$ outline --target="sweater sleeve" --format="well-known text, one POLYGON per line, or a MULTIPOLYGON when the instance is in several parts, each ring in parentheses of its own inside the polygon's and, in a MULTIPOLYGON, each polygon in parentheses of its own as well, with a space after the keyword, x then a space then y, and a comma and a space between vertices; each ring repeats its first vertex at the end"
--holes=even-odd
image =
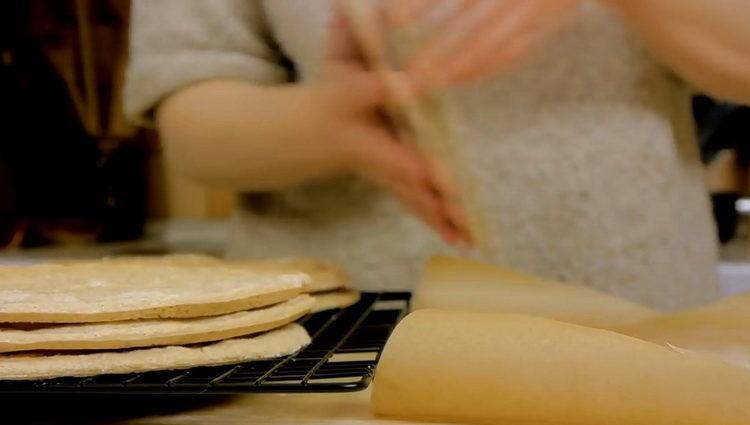
POLYGON ((288 73, 280 63, 280 56, 273 46, 263 18, 262 7, 258 0, 133 0, 131 15, 130 56, 126 77, 124 108, 128 119, 139 125, 153 126, 153 112, 161 100, 184 87, 203 80, 222 78, 242 79, 261 84, 281 83, 289 79, 288 73))

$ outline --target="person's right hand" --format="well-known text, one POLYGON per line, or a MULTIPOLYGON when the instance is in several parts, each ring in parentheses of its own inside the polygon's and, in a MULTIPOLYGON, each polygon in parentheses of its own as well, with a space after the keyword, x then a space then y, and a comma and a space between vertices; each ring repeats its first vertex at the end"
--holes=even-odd
POLYGON ((199 82, 177 91, 160 103, 157 112, 157 121, 168 162, 187 176, 203 183, 248 192, 263 192, 281 190, 311 181, 343 173, 355 174, 389 192, 409 211, 440 234, 446 242, 459 245, 465 240, 460 210, 450 202, 449 182, 432 162, 397 135, 383 113, 388 100, 380 75, 368 70, 343 19, 336 19, 332 24, 328 48, 319 77, 297 84, 263 86, 236 79, 218 79, 199 82))
POLYGON ((384 10, 385 20, 395 27, 404 27, 423 20, 436 9, 449 12, 442 13, 434 24, 441 29, 418 48, 406 65, 406 71, 423 85, 424 89, 438 90, 442 88, 484 79, 502 74, 533 53, 542 50, 565 28, 579 16, 581 0, 378 0, 384 10))
POLYGON ((459 206, 447 204, 451 187, 446 173, 440 173, 436 164, 399 137, 383 114, 388 99, 381 79, 375 72, 368 71, 344 18, 338 16, 333 21, 330 28, 328 49, 325 61, 323 82, 313 84, 309 87, 316 99, 314 104, 320 105, 329 116, 321 125, 327 127, 324 131, 329 141, 335 145, 348 170, 390 192, 405 208, 439 233, 446 242, 462 246, 469 245, 464 216, 459 206))

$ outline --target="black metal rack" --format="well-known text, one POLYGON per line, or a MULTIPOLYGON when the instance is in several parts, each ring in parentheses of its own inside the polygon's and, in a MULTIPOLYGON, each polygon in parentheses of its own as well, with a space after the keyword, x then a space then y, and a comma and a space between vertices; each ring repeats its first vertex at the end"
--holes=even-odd
POLYGON ((406 292, 385 292, 381 293, 363 293, 359 302, 345 309, 326 311, 307 316, 300 321, 313 338, 311 344, 293 355, 276 359, 213 367, 202 367, 185 370, 152 372, 124 375, 104 375, 87 378, 64 378, 40 381, 0 381, 0 394, 226 394, 249 393, 347 392, 365 389, 371 382, 375 367, 386 341, 396 324, 408 311, 411 294, 406 292))

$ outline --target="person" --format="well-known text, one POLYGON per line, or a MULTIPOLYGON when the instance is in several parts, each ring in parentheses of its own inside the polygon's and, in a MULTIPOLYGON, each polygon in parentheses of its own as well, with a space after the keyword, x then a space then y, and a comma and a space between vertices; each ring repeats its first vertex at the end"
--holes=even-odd
MULTIPOLYGON (((396 47, 410 49, 400 73, 418 93, 431 93, 448 109, 447 125, 465 141, 460 145, 476 180, 476 192, 487 215, 487 230, 496 242, 493 255, 485 260, 536 274, 594 287, 666 310, 699 303, 717 296, 717 244, 691 118, 690 94, 697 89, 736 103, 750 100, 750 8, 745 1, 675 0, 383 0, 370 3, 383 15, 383 26, 400 37, 396 47)), ((416 280, 425 258, 468 243, 459 227, 461 210, 439 195, 449 184, 435 176, 426 158, 397 137, 382 114, 389 97, 378 74, 368 70, 351 30, 333 0, 134 0, 132 14, 132 55, 127 77, 126 112, 142 125, 157 125, 169 161, 181 172, 199 181, 243 192, 227 253, 229 257, 315 256, 338 262, 351 270, 356 284, 365 289, 406 289, 416 280)))

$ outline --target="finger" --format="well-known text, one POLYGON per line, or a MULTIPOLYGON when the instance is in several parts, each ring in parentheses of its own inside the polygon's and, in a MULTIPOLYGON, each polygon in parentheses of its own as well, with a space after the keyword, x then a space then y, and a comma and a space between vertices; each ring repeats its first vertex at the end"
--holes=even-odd
POLYGON ((394 194, 401 205, 440 235, 445 242, 456 245, 462 243, 462 238, 460 233, 452 223, 448 220, 443 212, 441 201, 434 193, 423 187, 416 187, 412 188, 401 184, 388 189, 394 194))
POLYGON ((378 130, 369 127, 362 130, 364 135, 357 140, 353 140, 348 144, 347 156, 357 168, 358 172, 365 174, 368 179, 381 186, 393 187, 400 183, 414 186, 421 185, 427 185, 430 179, 429 171, 425 162, 419 154, 400 143, 398 139, 386 128, 378 130))
POLYGON ((506 20, 485 33, 481 43, 474 44, 472 48, 462 51, 450 65, 442 68, 442 76, 433 80, 437 87, 478 80, 501 73, 542 47, 546 41, 550 40, 552 35, 571 23, 580 11, 579 4, 576 0, 556 0, 552 2, 537 1, 524 3, 525 7, 516 9, 513 14, 506 15, 506 20))
POLYGON ((532 5, 533 1, 518 6, 505 15, 503 19, 491 27, 482 30, 483 36, 469 47, 457 53, 455 57, 449 60, 439 71, 439 76, 433 80, 439 85, 448 85, 456 83, 457 76, 469 74, 474 74, 488 62, 503 62, 499 58, 504 57, 508 58, 508 52, 518 51, 521 46, 532 39, 526 36, 534 31, 538 9, 532 5))
POLYGON ((443 162, 431 156, 428 160, 432 180, 446 215, 451 223, 459 232, 464 242, 468 243, 472 243, 472 233, 463 201, 456 177, 443 162))
POLYGON ((505 71, 527 56, 539 46, 544 38, 542 32, 536 31, 531 31, 518 36, 507 43, 509 44, 492 55, 479 60, 472 66, 465 69, 456 69, 446 76, 446 82, 440 85, 466 83, 483 79, 493 75, 497 75, 505 71))
MULTIPOLYGON (((411 147, 410 152, 418 152, 419 164, 425 168, 419 174, 411 175, 406 174, 392 183, 402 186, 406 183, 412 183, 412 186, 420 188, 420 193, 429 195, 434 205, 431 211, 438 209, 438 222, 433 227, 439 226, 444 232, 450 229, 450 243, 466 246, 473 245, 467 217, 459 193, 459 189, 452 174, 444 164, 432 155, 419 151, 418 144, 414 140, 413 134, 406 132, 399 132, 398 137, 399 141, 411 147)), ((435 219, 430 222, 435 223, 435 219)))
POLYGON ((382 7, 376 7, 382 3, 377 3, 372 0, 340 0, 339 5, 341 15, 345 16, 350 26, 350 31, 352 38, 356 40, 358 46, 366 62, 370 62, 370 65, 376 65, 386 62, 386 57, 385 38, 383 24, 382 7))
POLYGON ((325 57, 328 61, 339 62, 344 60, 361 59, 361 53, 356 41, 352 35, 352 31, 347 17, 344 12, 344 2, 349 0, 337 0, 334 4, 332 15, 328 26, 328 30, 325 57))
POLYGON ((389 26, 397 28, 407 26, 414 22, 419 20, 424 17, 437 2, 436 0, 388 0, 385 5, 385 13, 386 21, 389 26))
POLYGON ((516 3, 516 0, 508 0, 501 2, 494 0, 464 0, 461 7, 451 15, 449 19, 440 24, 442 31, 434 37, 409 60, 406 68, 409 73, 426 80, 454 57, 456 52, 475 42, 477 38, 482 38, 481 31, 494 22, 516 3))
POLYGON ((400 203, 412 214, 419 219, 439 235, 442 240, 450 245, 463 245, 463 238, 460 231, 449 221, 445 217, 442 213, 440 200, 429 194, 429 192, 422 191, 412 194, 408 194, 407 197, 397 197, 400 203), (410 206, 410 203, 416 203, 416 206, 410 206))
POLYGON ((440 199, 433 190, 433 186, 427 165, 422 157, 410 149, 402 145, 392 136, 384 131, 383 133, 364 138, 352 144, 353 148, 349 156, 359 174, 380 187, 394 193, 401 202, 431 227, 440 233, 448 242, 452 243, 460 238, 456 228, 450 221, 441 205, 440 199))

